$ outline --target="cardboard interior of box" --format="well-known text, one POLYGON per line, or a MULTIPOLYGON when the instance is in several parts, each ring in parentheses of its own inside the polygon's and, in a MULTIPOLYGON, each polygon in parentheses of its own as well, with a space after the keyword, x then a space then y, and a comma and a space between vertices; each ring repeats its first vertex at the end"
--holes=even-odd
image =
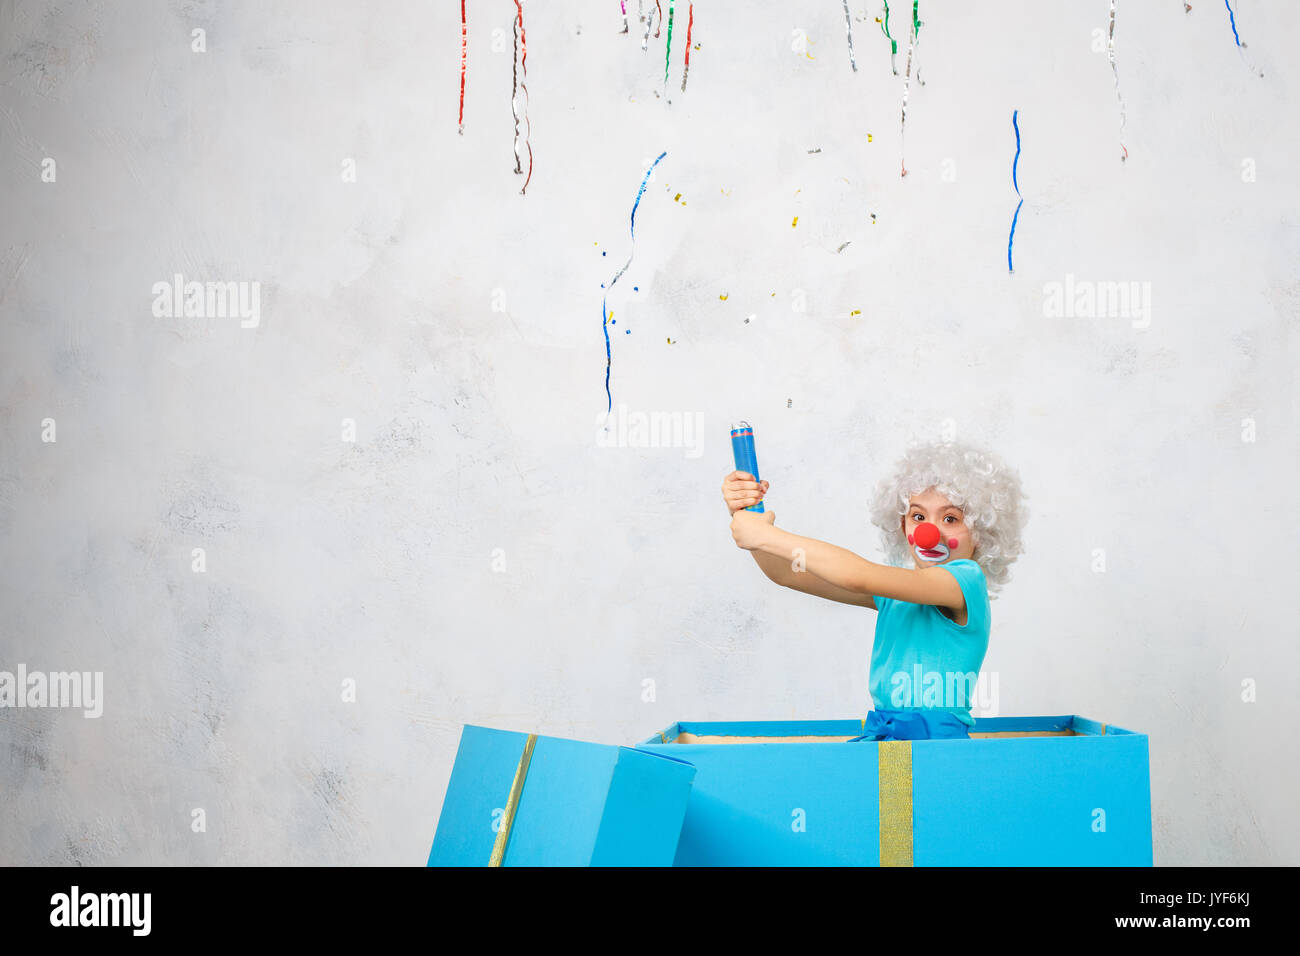
MULTIPOLYGON (((733 722, 711 721, 683 721, 675 723, 643 743, 647 745, 730 744, 843 743, 854 739, 862 734, 861 720, 800 720, 796 721, 751 721, 733 722)), ((1005 739, 1035 737, 1096 737, 1131 736, 1132 732, 1116 726, 1077 715, 976 717, 976 728, 969 733, 970 739, 1005 739)))
MULTIPOLYGON (((665 742, 677 744, 733 744, 756 743, 835 742, 844 742, 854 739, 850 736, 748 736, 698 735, 683 731, 674 739, 665 742)), ((1073 729, 1060 730, 992 732, 988 733, 971 732, 970 738, 1001 738, 1063 736, 1080 735, 1073 729)))

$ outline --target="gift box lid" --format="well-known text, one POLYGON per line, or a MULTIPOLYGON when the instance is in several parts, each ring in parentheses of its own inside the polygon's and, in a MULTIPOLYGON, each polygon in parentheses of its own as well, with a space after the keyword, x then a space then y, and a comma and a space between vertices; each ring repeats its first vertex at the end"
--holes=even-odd
POLYGON ((678 758, 628 748, 470 725, 464 726, 428 861, 428 866, 672 866, 695 772, 693 765, 678 758))

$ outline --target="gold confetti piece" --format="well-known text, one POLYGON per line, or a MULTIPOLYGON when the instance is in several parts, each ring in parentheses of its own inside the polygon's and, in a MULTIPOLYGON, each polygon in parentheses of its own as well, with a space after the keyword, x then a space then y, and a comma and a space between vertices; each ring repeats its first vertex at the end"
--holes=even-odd
POLYGON ((856 316, 861 314, 861 310, 852 310, 850 313, 850 317, 856 316))
POLYGON ((681 200, 681 196, 682 194, 680 192, 675 195, 674 200, 675 202, 681 200))
POLYGON ((724 301, 728 299, 728 294, 723 293, 725 294, 720 294, 719 298, 724 301))
POLYGON ((798 216, 796 215, 793 219, 792 224, 792 228, 797 227, 798 216))
POLYGON ((872 142, 873 140, 872 134, 868 132, 867 139, 868 137, 868 142, 872 142))
POLYGON ((675 344, 673 339, 666 337, 666 341, 668 345, 675 344))

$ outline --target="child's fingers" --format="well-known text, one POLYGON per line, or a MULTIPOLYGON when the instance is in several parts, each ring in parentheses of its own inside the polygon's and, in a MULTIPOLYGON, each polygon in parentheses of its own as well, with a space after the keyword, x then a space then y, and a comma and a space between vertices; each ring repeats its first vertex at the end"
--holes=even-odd
POLYGON ((751 474, 736 469, 725 477, 722 488, 724 499, 732 513, 758 504, 764 497, 769 485, 767 481, 757 482, 751 474))

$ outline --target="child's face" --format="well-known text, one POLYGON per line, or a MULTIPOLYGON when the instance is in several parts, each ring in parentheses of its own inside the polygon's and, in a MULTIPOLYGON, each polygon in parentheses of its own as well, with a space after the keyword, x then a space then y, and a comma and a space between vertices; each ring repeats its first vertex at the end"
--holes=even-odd
MULTIPOLYGON (((964 513, 940 493, 932 488, 910 497, 908 513, 903 517, 902 527, 917 568, 926 568, 954 560, 972 557, 974 552, 972 532, 965 522, 964 513), (939 540, 929 548, 923 548, 916 538, 917 528, 925 524, 932 525, 939 530, 939 540)), ((925 540, 926 534, 922 532, 921 539, 925 540)))

